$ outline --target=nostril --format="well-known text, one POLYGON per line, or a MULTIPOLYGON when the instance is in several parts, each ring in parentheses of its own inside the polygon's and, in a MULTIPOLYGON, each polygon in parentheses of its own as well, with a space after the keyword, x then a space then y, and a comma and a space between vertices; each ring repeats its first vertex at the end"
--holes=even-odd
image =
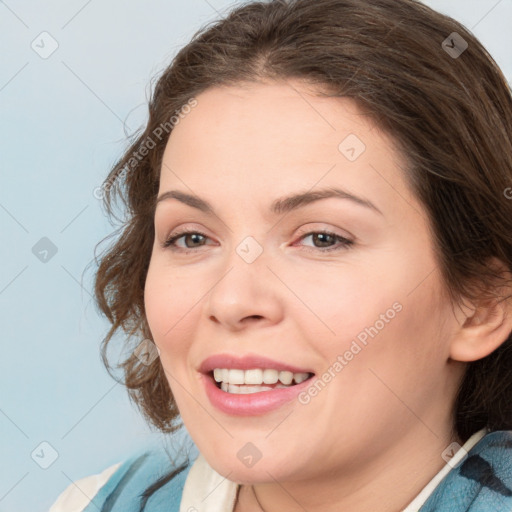
POLYGON ((252 315, 245 318, 244 317, 244 321, 249 321, 262 319, 264 317, 260 315, 252 315))

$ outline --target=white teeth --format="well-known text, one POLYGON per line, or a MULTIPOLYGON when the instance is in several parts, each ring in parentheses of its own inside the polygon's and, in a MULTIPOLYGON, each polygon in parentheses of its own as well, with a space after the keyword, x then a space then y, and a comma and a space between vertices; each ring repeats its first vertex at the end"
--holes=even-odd
POLYGON ((251 369, 253 370, 249 370, 245 371, 245 376, 244 383, 247 384, 261 384, 263 381, 263 371, 260 369, 251 369))
MULTIPOLYGON (((233 394, 249 394, 256 393, 264 391, 270 391, 274 389, 274 388, 267 386, 254 386, 230 384, 223 382, 221 384, 221 390, 233 394)), ((289 386, 279 385, 275 387, 287 387, 289 386)))
MULTIPOLYGON (((309 377, 309 373, 302 372, 300 373, 293 373, 289 371, 280 371, 272 369, 251 369, 247 370, 235 369, 225 369, 215 368, 213 371, 214 380, 223 384, 240 386, 244 384, 249 385, 257 385, 261 387, 262 384, 274 384, 279 383, 286 386, 291 386, 293 381, 298 384, 304 381, 309 377)), ((225 389, 221 384, 221 389, 225 389)), ((278 385, 275 387, 282 387, 278 385)), ((237 391, 232 392, 237 393, 237 391)))
POLYGON ((277 370, 269 369, 265 369, 262 373, 262 377, 263 383, 268 384, 272 384, 276 383, 279 379, 279 373, 277 370))
POLYGON ((240 385, 245 383, 245 374, 244 370, 236 369, 229 369, 228 380, 229 384, 236 384, 240 385))
POLYGON ((293 379, 293 373, 288 371, 281 371, 279 374, 279 379, 282 383, 286 385, 290 385, 293 379))
POLYGON ((294 375, 294 379, 297 384, 298 384, 304 381, 308 378, 309 374, 307 373, 297 373, 295 374, 294 375))

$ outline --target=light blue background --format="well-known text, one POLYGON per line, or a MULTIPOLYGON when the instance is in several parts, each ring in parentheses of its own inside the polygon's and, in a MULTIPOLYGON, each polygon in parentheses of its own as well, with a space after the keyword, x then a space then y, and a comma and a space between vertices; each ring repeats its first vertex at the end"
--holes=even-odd
MULTIPOLYGON (((73 1, 49 0, 42 2, 8 0, 0 3, 0 42, 2 62, 0 69, 0 212, 1 234, 0 312, 3 336, 0 366, 0 512, 45 511, 71 481, 98 472, 119 461, 141 445, 164 441, 162 436, 151 431, 128 400, 125 389, 108 376, 99 358, 99 344, 108 324, 99 315, 92 300, 92 266, 85 274, 96 244, 113 230, 93 193, 125 146, 125 134, 134 132, 144 120, 150 78, 164 69, 178 50, 201 26, 223 13, 234 2, 226 0, 73 1), (47 30, 60 46, 48 59, 42 59, 31 47, 32 42, 42 32, 47 30), (58 459, 47 469, 41 469, 30 455, 44 440, 58 452, 58 459), (43 237, 48 237, 59 250, 46 264, 36 258, 31 249, 43 237)), ((460 20, 478 36, 512 82, 512 0, 429 0, 427 4, 460 20)))

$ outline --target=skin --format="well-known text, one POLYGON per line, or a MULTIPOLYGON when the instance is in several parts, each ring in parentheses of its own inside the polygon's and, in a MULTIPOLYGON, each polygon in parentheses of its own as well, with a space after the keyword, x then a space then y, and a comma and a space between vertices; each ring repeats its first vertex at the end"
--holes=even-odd
POLYGON ((146 282, 145 301, 147 319, 184 424, 205 459, 219 473, 242 485, 236 512, 261 511, 254 494, 265 511, 396 511, 405 507, 446 463, 440 455, 451 442, 464 443, 452 433, 453 400, 467 361, 486 356, 505 339, 511 324, 498 314, 487 322, 486 310, 479 310, 478 322, 470 316, 468 308, 452 309, 438 270, 426 212, 408 188, 403 175, 406 164, 388 136, 377 128, 350 99, 319 97, 316 91, 297 81, 211 88, 197 96, 198 104, 172 131, 164 154, 159 193, 174 190, 196 194, 211 203, 217 215, 208 214, 174 199, 159 202, 155 214, 155 240, 146 282), (352 341, 398 301, 402 308, 307 405, 293 401, 272 412, 252 417, 231 416, 214 408, 206 396, 197 368, 205 358, 215 353, 257 354, 312 370, 319 377, 350 348, 352 341), (322 199, 285 214, 273 215, 268 206, 280 196, 337 186, 372 202, 383 214, 346 199, 322 199), (365 143, 366 150, 352 163, 337 147, 351 133, 365 143), (264 252, 249 265, 235 250, 248 235, 255 238, 264 252), (238 451, 249 441, 261 452, 261 459, 249 469, 237 458, 238 451), (207 237, 181 237, 174 251, 161 245, 181 228, 200 231, 207 237), (355 242, 346 248, 334 238, 319 239, 308 233, 328 230, 355 242), (326 253, 324 247, 340 248, 326 253))

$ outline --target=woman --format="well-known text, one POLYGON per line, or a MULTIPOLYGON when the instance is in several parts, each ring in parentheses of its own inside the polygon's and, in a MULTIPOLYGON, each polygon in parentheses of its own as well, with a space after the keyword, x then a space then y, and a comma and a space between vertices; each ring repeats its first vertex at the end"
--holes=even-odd
POLYGON ((501 71, 476 38, 458 23, 413 0, 295 0, 248 3, 195 35, 159 79, 150 103, 148 125, 115 166, 105 182, 105 203, 110 214, 116 192, 125 202, 129 216, 115 244, 103 254, 97 274, 95 297, 112 326, 104 342, 103 356, 110 338, 120 329, 127 335, 133 352, 123 364, 127 389, 151 424, 164 432, 174 432, 182 421, 201 454, 194 460, 172 461, 165 453, 149 450, 76 484, 89 486, 84 504, 66 505, 84 493, 70 487, 51 510, 251 512, 258 511, 512 511, 512 292, 512 96, 501 71))

